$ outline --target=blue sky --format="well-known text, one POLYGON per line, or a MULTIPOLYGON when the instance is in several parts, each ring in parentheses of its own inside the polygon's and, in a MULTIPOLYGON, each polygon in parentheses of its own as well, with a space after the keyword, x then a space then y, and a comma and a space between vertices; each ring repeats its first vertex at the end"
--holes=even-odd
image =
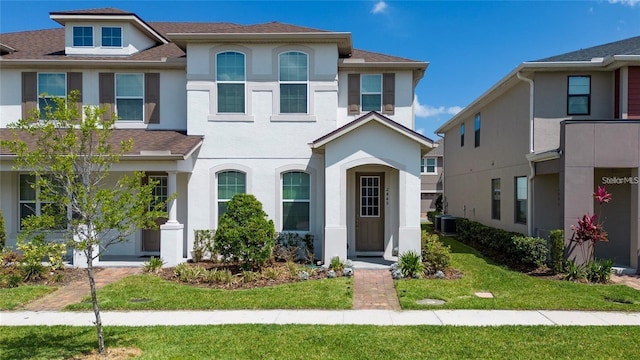
POLYGON ((56 1, 0 0, 0 33, 58 27, 48 16, 49 12, 56 11, 105 7, 114 7, 133 12, 146 21, 195 21, 214 22, 219 21, 249 24, 276 21, 327 30, 352 32, 354 47, 431 63, 416 90, 419 103, 415 129, 434 139, 433 131, 452 116, 458 110, 471 102, 523 61, 529 61, 640 35, 640 0, 556 1, 397 1, 390 0, 332 1, 174 1, 152 0, 124 1, 56 1))

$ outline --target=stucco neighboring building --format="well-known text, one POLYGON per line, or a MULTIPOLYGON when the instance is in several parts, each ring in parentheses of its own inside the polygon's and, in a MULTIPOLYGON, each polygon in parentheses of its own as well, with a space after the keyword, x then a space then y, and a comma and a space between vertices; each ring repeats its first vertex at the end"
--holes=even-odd
POLYGON ((421 208, 420 210, 422 218, 426 218, 428 212, 436 210, 436 199, 443 194, 444 176, 444 139, 441 139, 436 142, 437 147, 436 147, 425 155, 421 160, 421 208))
MULTIPOLYGON (((414 131, 414 89, 426 71, 428 63, 353 48, 351 33, 320 30, 275 22, 259 24, 148 22, 127 11, 107 8, 50 13, 50 18, 62 26, 55 29, 0 34, 0 137, 8 136, 6 126, 46 103, 43 92, 63 97, 72 90, 80 90, 82 105, 102 105, 118 117, 116 134, 118 138, 135 138, 135 148, 113 168, 115 176, 140 169, 160 181, 157 195, 179 194, 168 206, 168 220, 162 219, 160 230, 137 232, 128 242, 112 246, 102 259, 160 255, 170 266, 190 258, 194 229, 215 229, 229 199, 236 193, 254 193, 279 231, 314 235, 316 257, 326 262, 336 255, 343 259, 360 255, 391 256, 395 247, 402 251, 420 249, 420 160, 434 142, 414 131)), ((12 155, 3 151, 0 155, 0 206, 5 216, 10 245, 20 230, 20 219, 39 211, 39 205, 33 193, 18 190, 29 188, 29 173, 12 169, 12 155)))
POLYGON ((640 197, 637 180, 640 160, 640 36, 531 62, 524 62, 436 131, 445 135, 445 200, 450 214, 475 220, 490 226, 544 237, 552 229, 564 229, 569 258, 580 260, 580 252, 571 246, 572 227, 584 213, 593 214, 595 207, 592 195, 596 188, 605 184, 613 196, 613 200, 603 208, 601 219, 605 219, 605 229, 609 234, 609 243, 599 243, 595 252, 596 257, 613 259, 617 265, 638 268, 640 223, 639 218, 640 197))

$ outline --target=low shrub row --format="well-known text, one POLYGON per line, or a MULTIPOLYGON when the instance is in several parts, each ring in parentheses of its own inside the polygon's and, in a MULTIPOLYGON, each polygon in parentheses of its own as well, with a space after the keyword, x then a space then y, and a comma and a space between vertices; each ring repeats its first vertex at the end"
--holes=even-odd
POLYGON ((545 264, 548 252, 546 240, 540 238, 528 237, 516 232, 511 232, 486 226, 477 222, 462 218, 456 218, 456 227, 459 240, 475 247, 482 253, 496 261, 514 268, 525 270, 534 269, 545 264))

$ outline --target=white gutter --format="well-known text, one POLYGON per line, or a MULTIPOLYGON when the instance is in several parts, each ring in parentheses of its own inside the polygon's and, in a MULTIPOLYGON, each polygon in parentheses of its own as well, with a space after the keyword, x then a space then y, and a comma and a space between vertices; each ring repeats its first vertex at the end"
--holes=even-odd
MULTIPOLYGON (((533 161, 529 160, 528 161, 530 172, 528 179, 528 185, 527 192, 528 190, 527 213, 527 228, 528 236, 533 236, 534 229, 533 225, 534 193, 533 181, 535 177, 535 167, 533 161)), ((519 70, 516 74, 517 78, 526 82, 529 83, 530 90, 529 99, 529 155, 535 154, 534 153, 534 97, 535 89, 533 80, 522 75, 519 70)))

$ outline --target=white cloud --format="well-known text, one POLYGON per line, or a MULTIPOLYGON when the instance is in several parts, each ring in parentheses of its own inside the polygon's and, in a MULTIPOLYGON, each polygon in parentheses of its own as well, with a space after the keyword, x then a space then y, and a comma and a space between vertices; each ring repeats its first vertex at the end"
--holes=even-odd
POLYGON ((371 11, 373 14, 377 14, 382 13, 387 9, 388 5, 382 0, 379 0, 374 6, 371 11))
POLYGON ((607 1, 611 4, 621 4, 633 7, 636 5, 640 4, 640 0, 609 0, 607 1))
POLYGON ((426 135, 424 134, 425 130, 424 128, 420 128, 416 130, 415 131, 423 135, 426 135))
POLYGON ((454 115, 461 111, 463 108, 459 106, 444 107, 444 106, 435 107, 430 105, 421 104, 418 99, 417 94, 414 98, 415 111, 415 115, 422 118, 433 117, 444 114, 454 115))

